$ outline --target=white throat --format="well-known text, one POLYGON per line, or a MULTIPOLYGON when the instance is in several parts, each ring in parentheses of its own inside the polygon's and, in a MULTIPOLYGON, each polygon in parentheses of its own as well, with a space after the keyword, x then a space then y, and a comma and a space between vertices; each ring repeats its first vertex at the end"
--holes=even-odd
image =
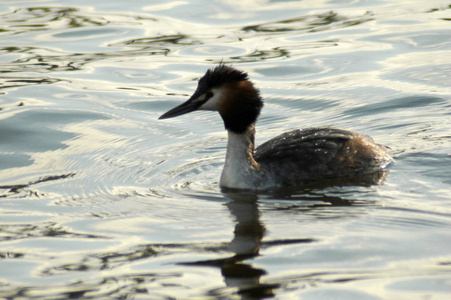
POLYGON ((225 162, 220 180, 220 185, 224 187, 243 189, 254 189, 256 185, 258 175, 259 167, 253 158, 254 144, 254 136, 255 132, 254 125, 251 125, 245 133, 238 134, 228 130, 228 139, 226 157, 225 162))

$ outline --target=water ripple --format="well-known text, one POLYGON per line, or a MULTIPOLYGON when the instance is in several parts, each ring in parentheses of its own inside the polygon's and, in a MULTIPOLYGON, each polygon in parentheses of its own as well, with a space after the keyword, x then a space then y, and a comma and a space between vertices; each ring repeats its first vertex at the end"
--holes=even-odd
POLYGON ((450 180, 450 111, 449 14, 451 7, 445 0, 411 1, 402 5, 395 1, 239 1, 174 1, 149 4, 145 1, 68 1, 52 1, 51 5, 11 0, 3 9, 0 48, 0 241, 0 298, 58 299, 167 298, 319 298, 336 297, 360 299, 445 298, 449 274, 450 180), (376 141, 391 147, 397 163, 391 166, 385 181, 379 186, 335 187, 262 194, 229 192, 217 186, 226 151, 226 135, 218 114, 198 113, 163 122, 156 119, 165 111, 187 99, 196 87, 196 81, 209 67, 222 60, 248 72, 266 102, 258 124, 257 145, 289 129, 311 126, 332 126, 356 130, 373 136, 376 141))
POLYGON ((373 14, 368 12, 364 13, 362 16, 349 18, 333 11, 325 13, 313 14, 308 14, 306 15, 288 19, 254 25, 250 25, 243 28, 244 32, 250 31, 252 32, 263 33, 266 37, 268 33, 279 33, 297 31, 308 31, 313 32, 333 29, 357 25, 366 22, 373 20, 373 14))
POLYGON ((1 15, 2 19, 8 24, 7 28, 2 32, 9 34, 15 34, 28 33, 34 31, 47 31, 52 29, 81 27, 88 26, 102 26, 108 24, 109 21, 99 16, 87 15, 79 9, 74 7, 43 7, 32 7, 20 8, 8 13, 1 15))

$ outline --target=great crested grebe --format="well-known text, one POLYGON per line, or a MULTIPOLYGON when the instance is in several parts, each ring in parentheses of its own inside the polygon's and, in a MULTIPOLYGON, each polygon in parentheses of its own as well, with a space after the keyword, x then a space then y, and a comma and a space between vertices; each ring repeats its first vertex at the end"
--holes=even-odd
POLYGON ((213 69, 208 70, 204 76, 199 80, 197 89, 187 101, 163 114, 159 119, 167 119, 198 110, 218 111, 224 122, 225 128, 228 132, 228 139, 225 163, 220 180, 220 186, 227 188, 261 190, 279 188, 324 185, 378 183, 387 165, 392 159, 386 147, 378 145, 368 136, 351 131, 326 127, 293 130, 282 134, 264 143, 254 151, 255 123, 263 106, 263 102, 259 92, 249 80, 247 74, 230 66, 221 64, 213 69))

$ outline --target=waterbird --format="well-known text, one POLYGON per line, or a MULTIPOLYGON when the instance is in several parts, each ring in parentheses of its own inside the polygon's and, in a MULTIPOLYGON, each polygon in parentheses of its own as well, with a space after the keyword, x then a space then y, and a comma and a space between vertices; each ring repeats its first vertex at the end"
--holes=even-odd
POLYGON ((263 101, 259 91, 249 79, 248 73, 222 63, 208 71, 200 79, 196 90, 187 101, 161 115, 159 119, 171 118, 199 110, 217 111, 222 118, 228 134, 226 157, 219 184, 223 188, 253 190, 267 190, 285 188, 338 185, 365 185, 379 183, 386 174, 387 165, 392 161, 388 147, 376 144, 371 137, 353 131, 329 127, 318 127, 288 131, 262 144, 254 150, 255 124, 263 106, 263 101))

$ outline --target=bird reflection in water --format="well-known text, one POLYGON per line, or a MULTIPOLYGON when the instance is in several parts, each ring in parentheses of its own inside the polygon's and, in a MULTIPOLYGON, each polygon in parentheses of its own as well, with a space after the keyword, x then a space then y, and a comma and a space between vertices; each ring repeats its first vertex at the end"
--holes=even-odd
MULTIPOLYGON (((315 240, 310 238, 286 239, 262 242, 266 229, 260 218, 260 212, 258 206, 258 197, 254 194, 249 194, 242 192, 234 192, 223 190, 224 194, 230 201, 225 204, 234 218, 236 223, 234 231, 234 236, 232 240, 229 244, 229 249, 234 255, 223 259, 209 260, 180 263, 184 265, 199 266, 207 266, 220 268, 226 284, 227 288, 219 288, 209 291, 209 296, 222 296, 236 293, 240 295, 241 299, 262 299, 274 296, 274 290, 280 287, 280 283, 261 283, 261 277, 268 273, 263 269, 254 267, 251 263, 252 258, 259 256, 261 247, 267 248, 275 246, 280 246, 292 244, 302 244, 315 242, 315 240)), ((319 194, 316 200, 325 201, 324 205, 331 206, 329 205, 345 206, 352 205, 351 201, 342 199, 337 197, 330 197, 319 194)), ((292 200, 312 200, 311 196, 309 197, 300 197, 292 200)), ((311 205, 312 209, 316 209, 317 205, 311 205)))
POLYGON ((258 255, 260 250, 262 240, 265 233, 266 229, 260 219, 260 214, 258 209, 257 198, 255 195, 229 194, 230 200, 226 205, 235 219, 236 223, 234 231, 234 237, 229 245, 229 249, 236 255, 224 261, 221 267, 222 274, 226 283, 229 288, 233 287, 238 289, 238 293, 244 298, 261 298, 273 296, 273 289, 278 285, 262 284, 260 281, 261 276, 266 274, 266 271, 252 266, 251 264, 242 263, 245 259, 250 259, 258 255))

